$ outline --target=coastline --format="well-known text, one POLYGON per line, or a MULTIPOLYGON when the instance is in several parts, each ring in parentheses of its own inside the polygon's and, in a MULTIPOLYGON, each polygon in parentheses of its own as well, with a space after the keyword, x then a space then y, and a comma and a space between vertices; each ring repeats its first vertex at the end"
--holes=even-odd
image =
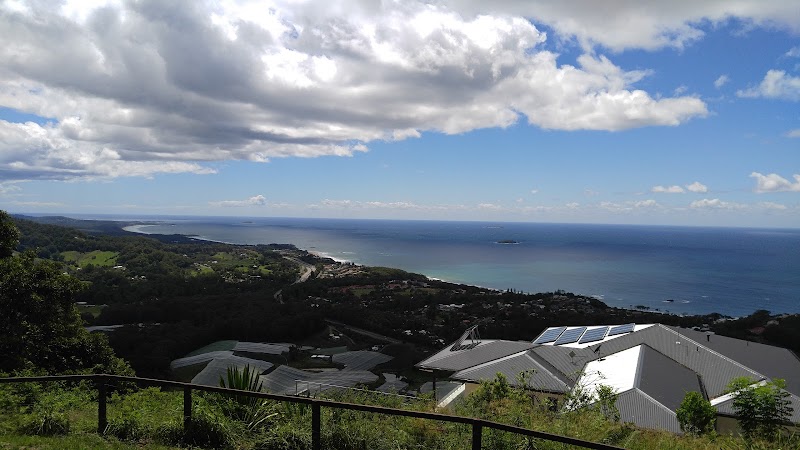
MULTIPOLYGON (((608 307, 616 309, 649 313, 669 315, 680 317, 702 316, 710 314, 719 314, 724 317, 735 319, 743 316, 733 316, 715 312, 702 314, 698 313, 684 313, 665 311, 660 310, 660 308, 642 308, 610 305, 606 303, 603 294, 585 294, 577 292, 569 292, 571 294, 600 301, 608 307)), ((326 252, 296 247, 300 250, 321 258, 325 258, 330 259, 339 264, 350 264, 361 267, 370 267, 366 265, 359 264, 349 260, 335 257, 326 252)), ((475 284, 453 281, 437 277, 430 276, 424 273, 419 273, 431 281, 435 281, 458 285, 466 286, 498 292, 503 292, 503 289, 488 287, 475 284)), ((127 225, 121 228, 129 232, 146 235, 158 235, 165 236, 161 233, 149 233, 143 230, 146 227, 165 225, 163 224, 143 224, 127 225)), ((242 244, 212 239, 197 235, 188 235, 176 233, 177 235, 192 239, 229 245, 255 245, 253 244, 242 244)), ((531 292, 518 291, 524 294, 536 294, 531 292)), ((689 303, 689 301, 680 301, 681 304, 689 303)), ((664 299, 662 303, 672 303, 664 299)))
POLYGON ((564 291, 601 300, 610 306, 626 309, 658 310, 678 315, 702 315, 716 312, 731 317, 742 317, 762 308, 778 313, 800 313, 795 299, 800 293, 800 281, 791 276, 790 266, 800 266, 800 254, 790 251, 800 245, 800 232, 780 236, 705 229, 678 229, 659 227, 630 228, 603 225, 574 227, 564 227, 545 224, 508 224, 502 229, 487 228, 472 223, 335 220, 328 222, 309 219, 252 219, 252 223, 182 219, 119 221, 119 228, 131 233, 163 235, 170 242, 169 236, 235 245, 254 245, 282 243, 339 263, 378 267, 391 267, 456 284, 529 293, 564 291), (749 254, 748 264, 730 256, 742 252, 749 254), (499 241, 516 243, 503 246, 499 241))

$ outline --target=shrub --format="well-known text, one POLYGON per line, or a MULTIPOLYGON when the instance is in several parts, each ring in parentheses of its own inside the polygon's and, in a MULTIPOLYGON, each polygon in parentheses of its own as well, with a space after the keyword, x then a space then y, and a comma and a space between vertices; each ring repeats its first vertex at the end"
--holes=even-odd
POLYGON ((64 435, 68 433, 70 428, 70 424, 68 418, 63 413, 57 413, 52 410, 47 410, 31 414, 23 423, 19 430, 22 434, 44 436, 64 435))
POLYGON ((793 411, 788 398, 790 394, 784 390, 785 384, 784 380, 778 379, 767 382, 758 383, 747 377, 734 378, 729 384, 727 389, 735 395, 733 402, 733 408, 737 417, 744 438, 749 441, 755 438, 761 438, 767 440, 773 440, 779 437, 779 432, 785 429, 784 424, 788 423, 793 411))
POLYGON ((704 398, 699 392, 688 392, 676 412, 677 417, 682 431, 692 434, 697 435, 708 433, 714 430, 716 417, 716 411, 709 401, 704 398))

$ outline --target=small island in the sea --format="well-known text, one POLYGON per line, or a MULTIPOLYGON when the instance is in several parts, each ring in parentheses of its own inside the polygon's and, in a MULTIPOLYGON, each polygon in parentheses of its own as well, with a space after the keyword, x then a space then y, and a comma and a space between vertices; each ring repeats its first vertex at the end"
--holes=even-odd
POLYGON ((496 241, 496 243, 501 244, 519 244, 519 242, 515 240, 503 239, 505 240, 500 240, 496 241))

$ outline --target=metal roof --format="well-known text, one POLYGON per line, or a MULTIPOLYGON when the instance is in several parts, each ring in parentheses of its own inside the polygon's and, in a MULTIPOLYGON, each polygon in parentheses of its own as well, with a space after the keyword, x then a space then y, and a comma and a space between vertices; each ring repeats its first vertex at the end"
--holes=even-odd
POLYGON ((531 351, 551 365, 572 383, 579 377, 586 363, 596 359, 596 355, 589 348, 575 348, 560 346, 553 346, 546 345, 536 347, 531 351))
POLYGON ((569 386, 563 381, 554 375, 549 368, 539 362, 531 351, 524 351, 519 353, 457 372, 450 377, 452 378, 467 381, 477 381, 494 379, 497 373, 502 373, 511 385, 518 386, 518 374, 528 371, 530 375, 528 382, 528 387, 537 390, 552 392, 568 392, 569 386))
POLYGON ((693 391, 701 393, 703 392, 698 375, 694 372, 646 345, 641 345, 642 349, 636 377, 636 387, 673 411, 677 410, 687 393, 693 391))
POLYGON ((263 361, 233 355, 214 359, 200 372, 190 382, 196 384, 212 386, 220 386, 220 378, 226 379, 227 375, 227 369, 230 367, 236 367, 242 370, 247 366, 258 375, 272 368, 273 364, 263 361))
POLYGON ((263 389, 269 392, 284 394, 294 394, 299 391, 308 390, 315 393, 340 387, 351 387, 357 384, 368 384, 377 381, 378 376, 370 372, 357 370, 341 371, 336 370, 317 373, 293 368, 283 365, 266 375, 262 375, 260 379, 263 383, 263 389))
POLYGON ((619 395, 616 405, 620 414, 620 421, 633 423, 640 427, 654 429, 662 429, 677 433, 681 433, 680 427, 675 413, 645 393, 637 389, 631 389, 619 395))
POLYGON ((235 352, 242 352, 258 354, 258 353, 262 354, 279 355, 283 353, 288 353, 290 349, 290 345, 284 344, 259 343, 251 342, 244 342, 240 341, 235 346, 233 350, 235 352))
POLYGON ((233 356, 233 351, 213 351, 188 357, 181 358, 173 360, 170 364, 171 369, 175 369, 200 364, 205 364, 217 358, 221 358, 233 356))
POLYGON ((733 378, 743 376, 752 378, 758 381, 764 379, 764 375, 704 346, 699 342, 693 340, 671 328, 659 324, 654 326, 609 340, 586 348, 598 353, 591 352, 592 356, 612 354, 634 346, 644 344, 700 375, 704 387, 709 398, 714 398, 724 394, 728 384, 733 378))
POLYGON ((787 349, 743 340, 676 327, 667 327, 690 338, 711 349, 736 361, 770 378, 778 378, 786 380, 786 390, 800 397, 800 359, 791 351, 787 349))
POLYGON ((384 379, 385 377, 385 382, 375 390, 382 392, 391 393, 397 393, 403 390, 408 387, 408 383, 404 382, 401 378, 394 374, 387 373, 383 373, 384 379))
POLYGON ((513 354, 533 347, 533 343, 527 342, 500 340, 483 340, 474 347, 467 349, 453 351, 448 347, 419 363, 415 366, 421 368, 434 369, 446 371, 458 371, 513 354))
POLYGON ((380 364, 390 361, 393 357, 381 353, 370 351, 352 351, 343 353, 332 355, 334 363, 345 365, 345 370, 369 370, 380 364))

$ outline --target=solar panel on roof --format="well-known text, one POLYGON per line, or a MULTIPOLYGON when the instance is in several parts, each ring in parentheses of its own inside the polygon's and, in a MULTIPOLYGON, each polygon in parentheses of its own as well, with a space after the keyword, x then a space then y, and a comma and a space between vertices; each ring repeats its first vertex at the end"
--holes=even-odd
POLYGON ((552 327, 547 329, 536 338, 533 342, 533 344, 543 344, 555 341, 563 332, 568 327, 552 327))
POLYGON ((596 328, 591 329, 585 332, 578 342, 580 344, 602 340, 605 336, 606 332, 609 327, 605 325, 604 327, 596 328))
POLYGON ((608 336, 614 336, 619 334, 628 333, 634 331, 635 324, 633 322, 628 324, 620 325, 612 327, 608 332, 608 336))
POLYGON ((576 342, 581 336, 583 334, 587 327, 577 327, 579 328, 569 329, 563 332, 559 338, 554 342, 554 345, 558 345, 576 342))

